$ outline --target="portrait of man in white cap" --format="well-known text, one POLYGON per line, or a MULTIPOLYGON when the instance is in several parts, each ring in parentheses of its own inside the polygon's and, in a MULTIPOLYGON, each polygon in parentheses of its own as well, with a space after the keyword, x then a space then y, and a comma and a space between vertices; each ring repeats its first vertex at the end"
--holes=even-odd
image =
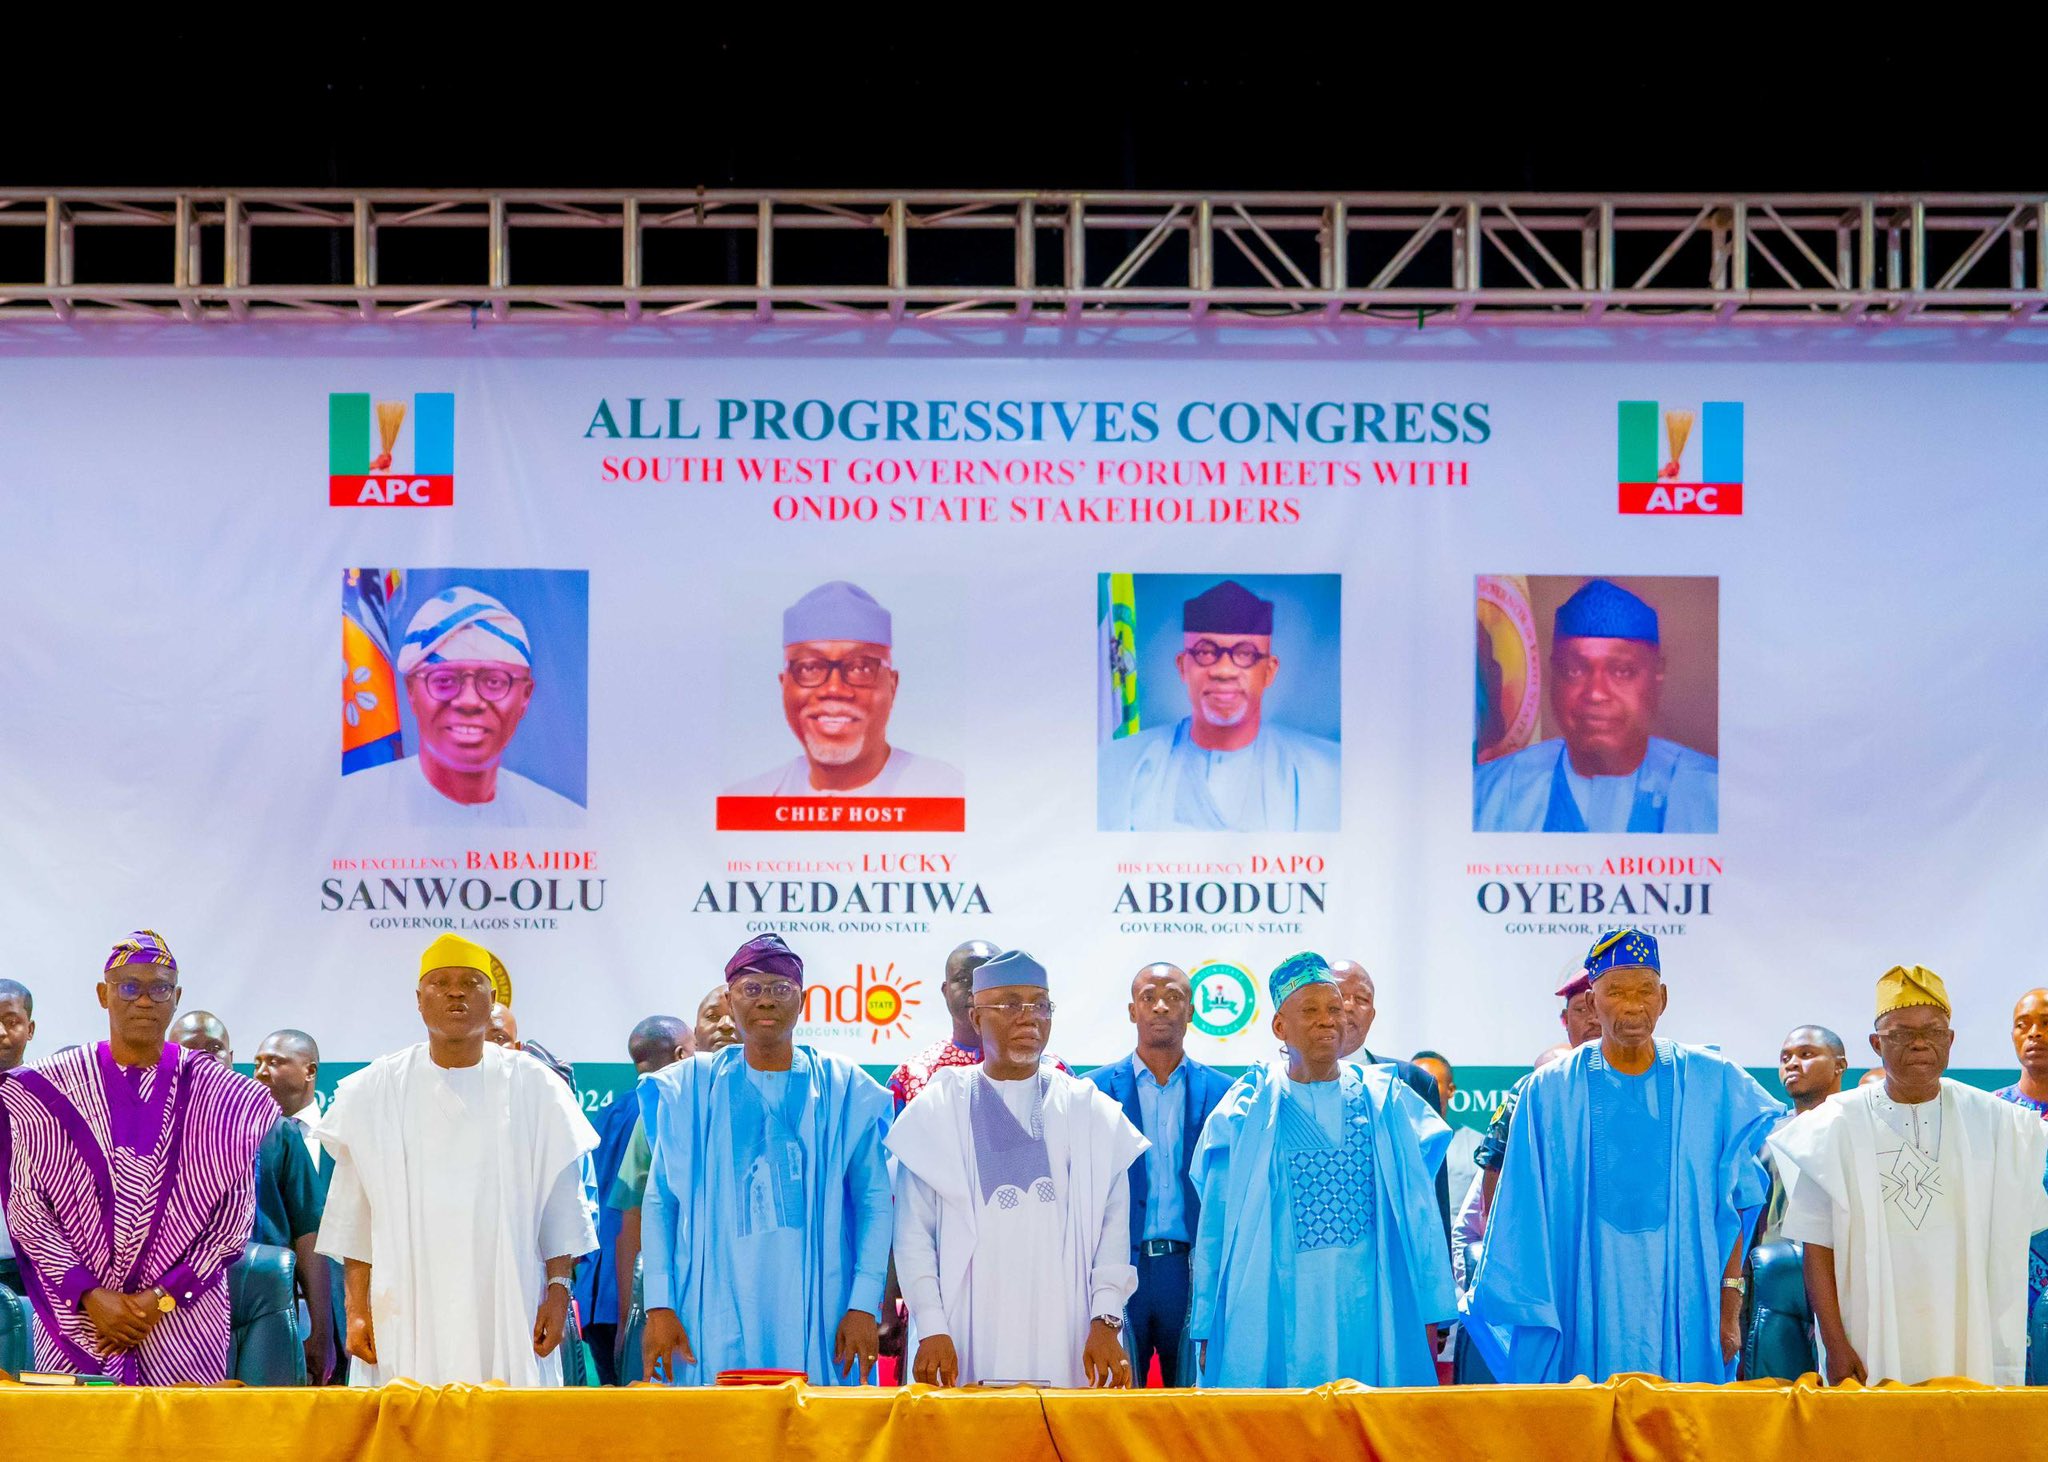
POLYGON ((726 790, 729 796, 782 797, 832 796, 957 798, 964 796, 964 780, 957 767, 892 746, 887 735, 900 676, 892 658, 893 630, 891 613, 858 585, 834 580, 809 591, 786 610, 783 617, 783 665, 779 676, 784 716, 801 749, 793 760, 726 790))
POLYGON ((378 824, 510 828, 555 826, 580 822, 585 814, 576 802, 501 764, 537 692, 529 634, 521 620, 500 600, 472 587, 457 585, 441 590, 415 611, 397 651, 395 667, 418 728, 418 755, 353 772, 345 780, 353 814, 378 824))

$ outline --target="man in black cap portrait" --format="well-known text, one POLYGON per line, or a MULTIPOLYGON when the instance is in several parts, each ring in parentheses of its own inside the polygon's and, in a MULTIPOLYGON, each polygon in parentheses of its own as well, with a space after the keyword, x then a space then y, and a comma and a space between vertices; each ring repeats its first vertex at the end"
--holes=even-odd
POLYGON ((1102 830, 1333 831, 1339 827, 1340 750, 1336 742, 1272 722, 1263 716, 1263 699, 1280 670, 1280 657, 1273 653, 1274 604, 1227 579, 1183 604, 1183 647, 1174 662, 1189 696, 1190 714, 1170 726, 1148 728, 1102 745, 1098 765, 1099 826, 1102 830))

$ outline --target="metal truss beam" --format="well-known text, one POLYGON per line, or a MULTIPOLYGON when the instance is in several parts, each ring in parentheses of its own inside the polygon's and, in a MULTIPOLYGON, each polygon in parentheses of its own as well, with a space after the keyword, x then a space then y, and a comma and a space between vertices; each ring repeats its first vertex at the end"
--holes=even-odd
POLYGON ((2048 195, 1659 195, 959 192, 0 189, 0 317, 335 320, 394 319, 950 318, 1167 324, 1195 320, 1515 324, 2017 325, 2048 305, 2048 195))

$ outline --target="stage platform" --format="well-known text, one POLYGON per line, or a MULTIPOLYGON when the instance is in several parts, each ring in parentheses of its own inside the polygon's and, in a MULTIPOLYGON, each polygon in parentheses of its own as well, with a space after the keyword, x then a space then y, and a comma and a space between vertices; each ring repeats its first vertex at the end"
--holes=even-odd
POLYGON ((9 1462, 131 1462, 157 1456, 225 1462, 400 1462, 413 1458, 532 1458, 558 1462, 672 1462, 679 1457, 761 1462, 777 1459, 913 1459, 917 1462, 1080 1462, 1084 1459, 1262 1462, 1388 1458, 1435 1462, 1459 1458, 1568 1462, 1586 1459, 1858 1459, 1942 1456, 2013 1458, 2042 1455, 2048 1435, 2048 1391, 2000 1390, 1961 1382, 1829 1391, 1809 1382, 1677 1387, 1629 1377, 1600 1386, 1374 1391, 1344 1383, 1307 1392, 814 1390, 795 1386, 742 1390, 505 1391, 394 1386, 379 1391, 202 1389, 146 1391, 0 1388, 0 1457, 9 1462))

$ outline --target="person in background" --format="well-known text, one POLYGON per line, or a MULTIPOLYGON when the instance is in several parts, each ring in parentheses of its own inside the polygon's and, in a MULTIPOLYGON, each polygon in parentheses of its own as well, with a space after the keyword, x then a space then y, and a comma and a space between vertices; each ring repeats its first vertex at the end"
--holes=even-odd
POLYGON ((1137 1033, 1136 1050, 1128 1057, 1093 1070, 1086 1078, 1113 1099, 1151 1144, 1131 1171, 1131 1239, 1138 1284, 1127 1308, 1134 1378, 1144 1378, 1156 1358, 1163 1386, 1179 1386, 1194 1380, 1181 1366, 1183 1331, 1189 1300, 1189 1256, 1200 1217, 1200 1197, 1190 1171, 1194 1148, 1213 1109, 1231 1084, 1224 1075, 1185 1056, 1185 1041, 1193 1011, 1190 977, 1178 967, 1164 962, 1145 965, 1133 979, 1128 1013, 1137 1033))
MULTIPOLYGON (((24 1064, 28 1047, 35 1033, 33 996, 27 987, 11 979, 0 979, 0 1076, 24 1064)), ((4 1211, 0 1211, 0 1282, 20 1292, 21 1281, 12 1243, 7 1232, 4 1211)))
POLYGON ((1829 1384, 1891 1380, 1914 1383, 1955 1375, 2002 1387, 2024 1384, 2028 1318, 2023 1285, 2031 1234, 2048 1227, 2048 1125, 1992 1094, 1944 1078, 1953 1044, 1950 1000, 1941 978, 1922 966, 1895 966, 1877 981, 1872 1047, 1883 1063, 1884 1081, 1835 1098, 1776 1132, 1770 1141, 1788 1188, 1784 1236, 1802 1244, 1805 1276, 1829 1384))
MULTIPOLYGON (((1777 1129, 1819 1107, 1822 1102, 1840 1093, 1847 1064, 1845 1047, 1840 1037, 1826 1026, 1806 1025, 1789 1031, 1781 1044, 1779 1063, 1780 1082, 1794 1106, 1777 1122, 1777 1129)), ((1769 1148, 1764 1156, 1772 1174, 1771 1194, 1755 1240, 1757 1246, 1777 1241, 1781 1236, 1786 1190, 1778 1171, 1774 1154, 1769 1148)))
POLYGON ((160 935, 145 928, 113 945, 95 991, 108 1016, 109 1038, 92 1048, 69 1048, 34 1067, 18 1067, 0 1076, 0 1153, 5 1153, 4 1202, 28 1298, 35 1315, 37 1367, 43 1370, 105 1375, 128 1385, 218 1384, 228 1377, 231 1320, 226 1271, 244 1253, 254 1223, 256 1154, 278 1114, 265 1089, 220 1063, 165 1041, 182 993, 177 962, 160 935))
POLYGON ((971 1012, 973 972, 1002 951, 986 940, 968 940, 955 947, 946 957, 941 989, 952 1024, 951 1036, 928 1046, 899 1065, 887 1081, 898 1112, 915 1097, 936 1071, 952 1066, 969 1067, 980 1064, 981 1051, 971 1012))
MULTIPOLYGON (((1566 1036, 1566 1043, 1546 1049, 1535 1062, 1531 1072, 1601 1036, 1598 1014, 1593 1005, 1592 986, 1580 959, 1573 959, 1563 973, 1565 979, 1555 993, 1566 1002, 1558 1015, 1566 1036)), ((1474 1151, 1473 1160, 1482 1184, 1481 1215, 1491 1209, 1517 1106, 1531 1076, 1525 1075, 1517 1080, 1492 1113, 1485 1135, 1474 1151)))
POLYGON ((693 1031, 694 1053, 713 1054, 727 1046, 738 1043, 739 1038, 730 1007, 728 987, 721 982, 705 994, 697 1009, 693 1031))
MULTIPOLYGON (((1994 1094, 2048 1121, 2048 989, 2037 988, 2024 994, 2014 1007, 2011 1037, 2021 1071, 2020 1080, 1994 1094)), ((2030 1318, 2048 1291, 2048 1230, 2034 1235, 2029 1254, 2028 1279, 2028 1313, 2030 1318)))
MULTIPOLYGON (((1353 960, 1340 959, 1330 962, 1330 969, 1342 992, 1344 1023, 1341 1058, 1386 1065, 1441 1116, 1445 1110, 1443 1096, 1432 1074, 1408 1061, 1374 1056, 1365 1043, 1376 1018, 1376 983, 1361 963, 1353 960)), ((1440 1164, 1434 1176, 1445 1237, 1448 1242, 1452 1213, 1448 1174, 1440 1164)))
POLYGON ((342 1081, 316 1133, 336 1163, 317 1247, 344 1263, 351 1384, 375 1385, 402 1377, 429 1385, 497 1381, 514 1386, 558 1385, 576 1260, 596 1247, 595 1229, 580 1186, 580 1162, 598 1141, 573 1092, 540 1063, 487 1042, 492 991, 491 951, 453 934, 442 934, 421 954, 416 1002, 428 1039, 375 1061, 342 1081))
MULTIPOLYGON (((251 1242, 287 1249, 295 1254, 294 1281, 303 1311, 299 1337, 304 1348, 308 1383, 322 1386, 332 1373, 334 1361, 329 1265, 314 1249, 323 1207, 315 1163, 295 1128, 279 1114, 266 1134, 256 1156, 256 1210, 251 1242)), ((209 1011, 189 1011, 170 1026, 167 1038, 188 1050, 211 1057, 231 1071, 234 1063, 231 1037, 223 1022, 209 1011)))
MULTIPOLYGON (((286 1028, 268 1034, 257 1049, 254 1062, 255 1079, 272 1093, 285 1123, 300 1141, 313 1165, 316 1202, 322 1214, 334 1164, 311 1132, 319 1116, 316 1086, 321 1057, 315 1039, 304 1031, 286 1028)), ((346 1384, 348 1359, 343 1324, 345 1308, 340 1269, 315 1252, 317 1260, 328 1276, 327 1303, 329 1339, 324 1350, 329 1359, 327 1384, 346 1384)), ((309 1377, 316 1373, 313 1361, 312 1304, 306 1306, 309 1377)))
MULTIPOLYGON (((1478 1173, 1473 1157, 1482 1139, 1482 1132, 1470 1126, 1454 1126, 1444 1165, 1449 1192, 1462 1198, 1478 1173)), ((1454 1069, 1442 1054, 1432 1050, 1422 1050, 1410 1059, 1412 1064, 1432 1077, 1436 1082, 1444 1114, 1448 1120, 1457 1090, 1454 1069)))

